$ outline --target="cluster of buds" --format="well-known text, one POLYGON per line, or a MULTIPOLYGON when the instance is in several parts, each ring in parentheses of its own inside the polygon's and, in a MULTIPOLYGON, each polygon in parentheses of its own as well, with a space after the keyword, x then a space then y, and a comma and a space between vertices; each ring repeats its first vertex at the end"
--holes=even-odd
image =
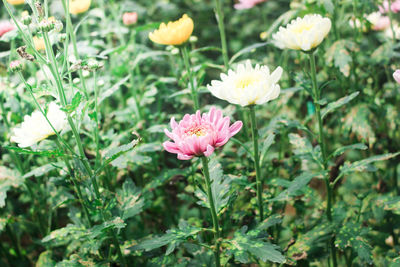
POLYGON ((86 62, 81 61, 83 60, 79 60, 72 64, 70 68, 71 71, 84 70, 84 71, 93 72, 98 70, 104 66, 104 64, 94 59, 90 59, 86 62))
POLYGON ((39 26, 39 30, 42 32, 48 32, 54 29, 55 24, 54 23, 54 22, 48 19, 44 19, 40 21, 39 26))
POLYGON ((21 71, 22 69, 22 65, 21 61, 17 60, 13 61, 12 61, 9 66, 9 71, 13 73, 16 72, 21 71))

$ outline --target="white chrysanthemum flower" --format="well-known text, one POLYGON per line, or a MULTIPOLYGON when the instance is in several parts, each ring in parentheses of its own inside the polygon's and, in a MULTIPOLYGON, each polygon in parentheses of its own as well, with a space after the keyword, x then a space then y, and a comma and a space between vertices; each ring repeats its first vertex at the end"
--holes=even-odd
POLYGON ((256 104, 263 104, 278 97, 280 92, 280 87, 277 83, 281 77, 283 71, 281 67, 278 67, 272 74, 267 66, 261 66, 257 64, 254 68, 249 60, 244 64, 239 64, 236 70, 237 71, 229 70, 227 74, 221 74, 221 80, 215 80, 211 81, 211 85, 207 86, 211 93, 216 97, 227 101, 233 104, 238 104, 242 106, 246 106, 256 104))
MULTIPOLYGON (((23 122, 20 125, 13 129, 13 134, 10 141, 18 143, 18 146, 22 148, 31 146, 42 140, 47 138, 49 136, 56 134, 41 112, 37 110, 30 115, 26 115, 23 122)), ((47 117, 57 132, 61 131, 66 125, 66 115, 55 102, 50 102, 47 113, 47 117)))
POLYGON ((280 27, 278 32, 272 36, 274 44, 278 47, 282 49, 287 48, 296 50, 309 51, 317 47, 324 39, 328 34, 331 28, 331 22, 329 18, 325 18, 318 14, 310 14, 312 15, 307 15, 303 18, 297 17, 299 18, 293 20, 285 27, 280 27))

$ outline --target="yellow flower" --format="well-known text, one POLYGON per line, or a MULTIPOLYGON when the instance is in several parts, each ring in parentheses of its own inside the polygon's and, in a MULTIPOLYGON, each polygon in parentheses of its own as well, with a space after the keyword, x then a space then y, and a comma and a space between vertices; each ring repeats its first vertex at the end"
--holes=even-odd
POLYGON ((7 0, 8 3, 12 5, 20 5, 25 3, 25 0, 7 0))
POLYGON ((149 33, 149 38, 154 42, 159 44, 168 45, 180 45, 187 41, 190 37, 193 31, 194 25, 193 20, 185 14, 180 19, 176 21, 170 22, 166 25, 165 23, 161 23, 159 29, 153 32, 149 33))
POLYGON ((40 51, 41 50, 45 50, 45 43, 43 38, 41 37, 34 36, 33 39, 34 45, 36 50, 40 51))
POLYGON ((78 14, 86 12, 89 8, 91 4, 91 0, 70 0, 69 5, 69 9, 70 13, 75 15, 78 14))

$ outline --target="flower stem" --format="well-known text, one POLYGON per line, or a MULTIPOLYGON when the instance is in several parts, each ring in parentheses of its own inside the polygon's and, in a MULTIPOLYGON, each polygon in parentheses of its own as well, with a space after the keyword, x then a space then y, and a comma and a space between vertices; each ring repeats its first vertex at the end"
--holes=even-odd
MULTIPOLYGON (((318 122, 319 134, 319 145, 320 143, 322 153, 324 170, 328 170, 328 165, 326 152, 326 148, 324 140, 324 135, 322 119, 320 108, 320 104, 319 102, 321 93, 317 85, 316 68, 315 57, 314 52, 309 53, 310 61, 311 73, 313 89, 313 96, 314 104, 316 108, 316 114, 318 122)), ((333 188, 330 184, 329 177, 325 177, 325 181, 327 192, 327 206, 326 213, 328 221, 332 223, 332 210, 333 192, 333 188)), ((333 262, 333 266, 336 267, 337 265, 336 255, 334 243, 334 236, 330 241, 329 245, 331 250, 331 254, 333 262)))
POLYGON ((254 165, 256 172, 256 181, 257 195, 259 211, 260 222, 264 220, 263 203, 262 196, 262 192, 263 184, 261 179, 260 166, 259 158, 258 139, 258 135, 257 126, 256 122, 255 109, 254 105, 251 105, 250 108, 251 125, 252 133, 253 145, 254 155, 253 153, 254 161, 254 165))
POLYGON ((225 70, 228 70, 229 68, 229 59, 228 54, 226 37, 224 19, 224 15, 222 9, 222 0, 216 0, 216 11, 218 26, 220 34, 221 44, 222 48, 222 52, 224 63, 225 70))
POLYGON ((188 73, 189 77, 190 86, 192 98, 194 105, 195 111, 199 110, 199 105, 197 93, 197 90, 194 85, 194 80, 193 75, 190 64, 190 59, 188 51, 186 46, 185 44, 182 48, 182 56, 184 61, 185 67, 188 73))
POLYGON ((392 33, 392 40, 394 44, 396 41, 396 35, 394 29, 393 22, 393 18, 391 6, 392 4, 392 0, 388 0, 388 11, 390 22, 390 26, 392 33))
POLYGON ((207 194, 210 206, 210 210, 212 218, 213 223, 214 233, 215 250, 214 252, 216 267, 220 267, 220 255, 219 250, 220 246, 219 242, 220 234, 218 219, 218 218, 214 202, 213 194, 212 193, 210 177, 208 165, 208 160, 205 156, 201 157, 203 167, 203 171, 207 190, 207 194))

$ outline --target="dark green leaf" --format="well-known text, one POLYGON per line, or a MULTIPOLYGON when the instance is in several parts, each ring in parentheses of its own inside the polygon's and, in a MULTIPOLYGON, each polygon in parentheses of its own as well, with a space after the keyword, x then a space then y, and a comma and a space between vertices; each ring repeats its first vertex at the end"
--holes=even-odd
POLYGON ((325 108, 321 110, 321 113, 322 119, 329 113, 333 111, 346 104, 352 100, 357 96, 358 96, 359 92, 358 91, 353 93, 352 94, 341 98, 334 102, 329 103, 325 108))

